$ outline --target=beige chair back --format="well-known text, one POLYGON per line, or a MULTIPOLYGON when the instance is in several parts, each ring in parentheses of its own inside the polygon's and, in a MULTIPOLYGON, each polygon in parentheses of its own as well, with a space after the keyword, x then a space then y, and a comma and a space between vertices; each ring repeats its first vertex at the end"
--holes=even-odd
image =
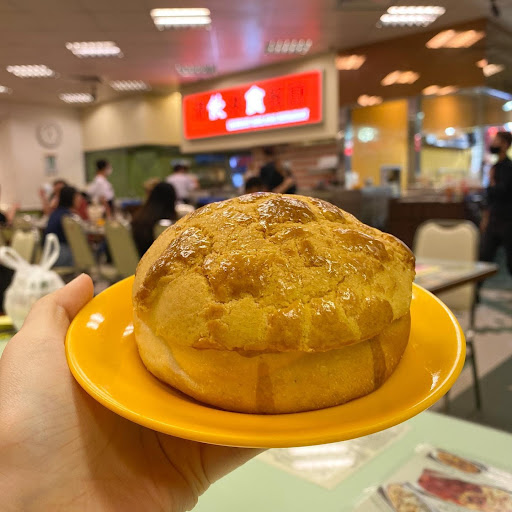
POLYGON ((162 219, 156 224, 155 225, 153 229, 153 234, 155 241, 173 222, 170 220, 166 219, 162 219))
POLYGON ((67 241, 70 247, 76 269, 82 271, 87 271, 95 267, 95 263, 94 256, 84 231, 79 221, 71 216, 64 216, 62 219, 62 224, 67 241))
POLYGON ((25 231, 19 230, 15 230, 11 240, 11 247, 23 258, 28 262, 31 263, 33 260, 36 244, 38 240, 38 234, 35 230, 25 231))
POLYGON ((180 204, 176 205, 176 212, 179 219, 195 211, 195 209, 192 205, 186 204, 180 204))
POLYGON ((139 260, 139 255, 132 236, 131 230, 117 221, 107 221, 105 228, 105 234, 108 246, 115 266, 117 270, 122 277, 128 277, 134 274, 139 260))
MULTIPOLYGON (((474 224, 468 221, 428 221, 420 226, 416 232, 414 243, 414 253, 417 258, 447 260, 462 262, 477 262, 480 236, 478 230, 474 224)), ((450 291, 439 294, 439 298, 450 308, 456 311, 468 311, 472 308, 475 298, 475 285, 469 284, 450 291)))

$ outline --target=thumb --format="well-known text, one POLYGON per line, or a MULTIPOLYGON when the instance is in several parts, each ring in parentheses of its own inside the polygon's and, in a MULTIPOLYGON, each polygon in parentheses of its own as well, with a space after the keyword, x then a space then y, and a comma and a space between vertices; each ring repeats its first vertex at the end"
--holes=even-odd
POLYGON ((85 304, 92 298, 93 292, 93 286, 91 278, 87 274, 82 274, 62 288, 48 295, 36 302, 33 306, 18 335, 27 336, 33 336, 36 338, 50 339, 60 338, 63 342, 68 327, 71 321, 85 304))

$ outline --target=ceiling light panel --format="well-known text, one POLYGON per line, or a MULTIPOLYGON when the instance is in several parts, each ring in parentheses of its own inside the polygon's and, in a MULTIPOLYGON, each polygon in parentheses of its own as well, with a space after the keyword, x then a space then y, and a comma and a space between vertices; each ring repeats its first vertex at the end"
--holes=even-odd
POLYGON ((175 68, 179 75, 183 77, 210 76, 209 75, 215 74, 217 68, 213 65, 184 65, 176 64, 175 68))
POLYGON ((11 73, 18 77, 23 78, 46 78, 53 77, 56 75, 55 71, 44 65, 11 65, 6 67, 6 70, 11 73))
POLYGON ((67 103, 90 103, 94 101, 94 97, 88 93, 63 93, 58 96, 61 100, 67 103))
POLYGON ((504 71, 505 67, 504 65, 498 64, 487 64, 487 65, 483 67, 483 72, 484 76, 488 78, 504 71))
POLYGON ((424 95, 430 96, 431 95, 436 95, 440 96, 445 95, 452 94, 458 91, 458 87, 454 86, 447 86, 441 87, 436 85, 432 85, 432 86, 427 87, 422 91, 424 95))
POLYGON ((383 98, 379 96, 361 95, 358 99, 358 104, 363 107, 373 106, 381 104, 383 102, 383 98))
POLYGON ((117 81, 111 81, 110 85, 114 90, 119 91, 144 91, 152 89, 148 84, 143 81, 137 80, 119 80, 117 81))
POLYGON ((313 43, 311 39, 280 39, 276 40, 272 40, 267 43, 266 50, 266 54, 299 54, 304 55, 309 52, 313 43))
POLYGON ((386 13, 381 16, 378 26, 427 26, 434 22, 446 12, 445 7, 435 6, 390 6, 386 13))
POLYGON ((120 48, 112 41, 98 41, 96 42, 69 42, 65 44, 66 48, 79 58, 92 58, 115 57, 122 57, 123 55, 120 48))
POLYGON ((154 9, 150 11, 151 16, 156 27, 160 30, 175 28, 182 28, 207 27, 211 25, 210 11, 206 8, 163 8, 159 9, 154 9))
POLYGON ((386 76, 381 82, 381 85, 385 86, 398 85, 409 85, 415 83, 419 79, 420 75, 419 73, 412 71, 394 71, 386 76))
POLYGON ((426 45, 430 49, 453 48, 469 48, 485 37, 485 32, 473 30, 464 31, 446 30, 441 32, 428 41, 426 45))
POLYGON ((9 88, 5 86, 0 85, 0 94, 8 94, 12 93, 12 89, 9 88))
POLYGON ((348 70, 356 70, 360 69, 366 60, 366 56, 362 55, 358 55, 354 54, 355 55, 341 56, 336 57, 336 68, 341 71, 348 70))

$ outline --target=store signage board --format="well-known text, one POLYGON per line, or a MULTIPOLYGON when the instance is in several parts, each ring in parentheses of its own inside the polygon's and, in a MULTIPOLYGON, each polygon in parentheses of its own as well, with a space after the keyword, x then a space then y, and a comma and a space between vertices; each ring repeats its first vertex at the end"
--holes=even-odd
POLYGON ((317 124, 323 121, 322 71, 311 71, 265 80, 252 82, 244 85, 231 88, 215 90, 185 96, 183 100, 183 129, 185 139, 190 140, 307 125, 317 124))

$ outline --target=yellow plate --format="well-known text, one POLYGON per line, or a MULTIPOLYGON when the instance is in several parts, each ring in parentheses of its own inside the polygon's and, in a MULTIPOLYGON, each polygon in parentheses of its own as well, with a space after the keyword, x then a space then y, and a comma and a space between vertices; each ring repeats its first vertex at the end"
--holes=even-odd
POLYGON ((131 292, 133 277, 117 283, 90 301, 74 319, 67 334, 66 351, 70 369, 81 386, 93 397, 109 409, 132 421, 155 430, 182 438, 214 444, 249 447, 288 447, 330 443, 363 436, 394 426, 414 416, 439 400, 455 382, 463 366, 465 353, 465 341, 460 326, 451 312, 432 294, 415 285, 411 309, 412 323, 410 340, 403 358, 394 374, 381 388, 369 395, 343 405, 311 412, 277 415, 255 415, 235 413, 216 409, 198 402, 160 382, 147 371, 139 357, 133 333, 131 292))

